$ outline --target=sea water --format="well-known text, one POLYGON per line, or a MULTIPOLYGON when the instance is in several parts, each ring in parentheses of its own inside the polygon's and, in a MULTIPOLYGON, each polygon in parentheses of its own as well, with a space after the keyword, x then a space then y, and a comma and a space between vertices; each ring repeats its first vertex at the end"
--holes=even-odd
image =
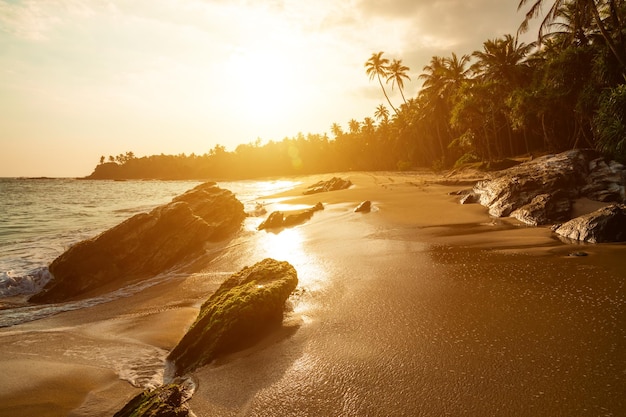
MULTIPOLYGON (((149 181, 133 180, 123 181, 101 180, 30 178, 0 178, 0 308, 0 327, 8 326, 69 310, 86 307, 134 293, 153 283, 149 281, 94 299, 49 306, 28 306, 21 303, 15 304, 16 298, 21 300, 41 290, 51 277, 48 271, 48 265, 72 245, 83 240, 91 238, 136 214, 149 211, 159 205, 167 203, 173 198, 198 185, 202 181, 149 181)), ((296 185, 296 181, 256 181, 218 182, 219 187, 231 190, 244 205, 246 211, 253 211, 259 197, 288 189, 296 185)))

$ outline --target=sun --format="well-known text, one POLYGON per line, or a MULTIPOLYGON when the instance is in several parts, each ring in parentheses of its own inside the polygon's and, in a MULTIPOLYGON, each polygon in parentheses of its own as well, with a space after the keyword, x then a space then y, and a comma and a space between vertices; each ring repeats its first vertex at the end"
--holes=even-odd
POLYGON ((264 50, 243 50, 232 54, 226 61, 226 79, 229 84, 229 88, 232 93, 230 102, 235 111, 247 121, 257 123, 273 123, 284 118, 289 114, 294 102, 297 98, 297 77, 288 57, 283 53, 270 49, 264 50))

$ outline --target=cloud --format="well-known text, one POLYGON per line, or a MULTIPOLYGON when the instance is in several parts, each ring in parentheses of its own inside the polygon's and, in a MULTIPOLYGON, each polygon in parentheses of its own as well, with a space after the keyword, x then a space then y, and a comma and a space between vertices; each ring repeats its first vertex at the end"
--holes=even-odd
POLYGON ((99 1, 79 0, 48 0, 44 2, 35 0, 24 0, 12 2, 0 2, 0 28, 8 34, 17 38, 33 41, 43 41, 48 40, 50 32, 64 23, 76 19, 88 18, 96 13, 92 6, 100 6, 104 3, 99 1))
POLYGON ((435 0, 431 1, 397 0, 382 3, 376 0, 360 0, 358 7, 365 16, 390 20, 398 24, 407 23, 408 30, 405 43, 424 43, 429 40, 438 49, 458 47, 463 48, 474 46, 477 50, 485 40, 501 36, 508 33, 515 34, 523 17, 521 12, 517 12, 516 2, 497 0, 435 0))

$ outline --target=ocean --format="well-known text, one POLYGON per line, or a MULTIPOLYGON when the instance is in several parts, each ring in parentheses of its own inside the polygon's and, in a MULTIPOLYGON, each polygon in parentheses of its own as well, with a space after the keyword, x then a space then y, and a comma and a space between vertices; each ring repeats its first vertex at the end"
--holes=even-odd
MULTIPOLYGON (((159 205, 167 203, 173 198, 198 185, 202 181, 177 181, 139 180, 117 181, 101 180, 30 178, 0 178, 0 309, 0 328, 47 316, 63 311, 86 307, 126 295, 141 288, 127 289, 100 299, 54 306, 29 306, 24 303, 29 296, 39 291, 51 279, 47 267, 57 257, 75 243, 91 238, 136 214, 149 211, 159 205)), ((298 182, 278 180, 257 181, 218 182, 219 187, 231 190, 244 205, 247 212, 253 210, 259 197, 293 187, 298 182)))

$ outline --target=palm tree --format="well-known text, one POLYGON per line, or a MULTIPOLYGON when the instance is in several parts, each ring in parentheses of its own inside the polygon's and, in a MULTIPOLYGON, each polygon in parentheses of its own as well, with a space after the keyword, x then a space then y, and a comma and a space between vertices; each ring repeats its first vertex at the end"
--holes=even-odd
POLYGON ((407 102, 403 93, 404 79, 406 79, 410 81, 410 77, 405 73, 411 69, 403 64, 401 60, 394 59, 388 67, 388 72, 386 82, 392 81, 392 90, 395 84, 397 85, 400 91, 403 100, 406 105, 407 102))
POLYGON ((527 67, 524 61, 534 44, 519 43, 517 38, 513 38, 509 33, 502 38, 488 40, 483 43, 483 50, 474 52, 473 56, 478 59, 472 70, 484 79, 507 83, 514 86, 519 83, 521 78, 527 67))
POLYGON ((445 125, 447 117, 446 100, 445 95, 444 97, 446 68, 444 59, 435 55, 431 59, 430 64, 423 67, 423 73, 418 77, 424 81, 419 96, 425 103, 423 107, 423 116, 428 117, 429 123, 433 125, 440 148, 441 157, 445 159, 446 147, 441 130, 441 124, 445 125))
POLYGON ((380 121, 383 120, 381 121, 387 122, 389 118, 389 112, 387 108, 382 104, 380 104, 376 109, 374 116, 380 121))
POLYGON ((489 108, 489 114, 485 114, 485 123, 490 123, 496 145, 502 145, 502 139, 497 132, 506 131, 508 138, 509 154, 514 154, 516 148, 512 128, 509 103, 514 92, 525 85, 529 78, 529 68, 526 58, 533 44, 528 45, 521 43, 511 35, 507 34, 502 38, 488 40, 483 43, 483 50, 474 52, 473 56, 478 60, 472 67, 476 77, 475 83, 482 84, 482 88, 475 88, 476 93, 480 91, 483 96, 485 108, 489 108))
POLYGON ((418 77, 423 80, 423 83, 421 93, 433 97, 441 97, 445 86, 445 80, 446 68, 445 59, 437 56, 433 56, 429 65, 423 66, 423 73, 418 77))
POLYGON ((368 134, 371 134, 375 130, 374 121, 371 117, 365 117, 362 123, 362 132, 364 132, 368 134))
POLYGON ((386 99, 393 110, 397 115, 397 111, 391 102, 385 90, 381 80, 381 76, 387 76, 388 70, 389 60, 381 56, 385 53, 381 51, 377 53, 372 53, 372 55, 365 64, 366 69, 366 73, 371 81, 376 76, 386 99))
POLYGON ((341 127, 338 123, 333 123, 331 127, 331 131, 335 137, 335 140, 343 135, 343 131, 341 127))
MULTIPOLYGON (((540 43, 544 35, 544 31, 560 17, 560 12, 566 4, 571 6, 584 16, 591 15, 595 23, 606 43, 609 49, 620 66, 620 72, 626 81, 626 57, 625 57, 623 36, 621 32, 623 28, 623 24, 620 20, 618 11, 624 0, 609 0, 605 1, 591 0, 552 0, 552 5, 541 23, 538 34, 540 43), (618 45, 606 25, 601 14, 608 9, 610 18, 612 22, 611 27, 617 36, 620 45, 618 45)), ((528 31, 528 25, 531 20, 538 16, 544 4, 544 0, 533 0, 534 2, 526 14, 524 19, 519 28, 517 33, 522 33, 528 31)), ((527 0, 520 0, 518 7, 518 11, 529 1, 527 0)))
POLYGON ((467 54, 460 57, 453 53, 451 58, 445 58, 433 56, 429 65, 424 66, 423 73, 418 77, 424 81, 419 97, 424 101, 423 111, 424 115, 428 115, 429 120, 433 127, 439 143, 441 156, 445 161, 447 145, 451 136, 449 123, 450 117, 450 111, 453 106, 458 91, 468 78, 470 70, 467 68, 470 58, 467 54), (447 140, 444 140, 444 133, 446 133, 447 140))
POLYGON ((350 133, 354 134, 358 134, 360 130, 360 124, 357 120, 353 119, 352 118, 349 122, 349 129, 350 133))
POLYGON ((555 38, 560 41, 562 48, 568 44, 573 44, 577 46, 583 46, 589 44, 591 35, 596 31, 593 28, 592 14, 586 11, 587 7, 581 8, 575 3, 566 3, 558 11, 558 18, 548 26, 551 31, 545 37, 555 38))
POLYGON ((471 69, 467 67, 471 58, 469 55, 463 55, 459 58, 453 51, 451 58, 444 58, 444 63, 447 73, 447 83, 451 88, 458 89, 464 81, 468 79, 471 69))

